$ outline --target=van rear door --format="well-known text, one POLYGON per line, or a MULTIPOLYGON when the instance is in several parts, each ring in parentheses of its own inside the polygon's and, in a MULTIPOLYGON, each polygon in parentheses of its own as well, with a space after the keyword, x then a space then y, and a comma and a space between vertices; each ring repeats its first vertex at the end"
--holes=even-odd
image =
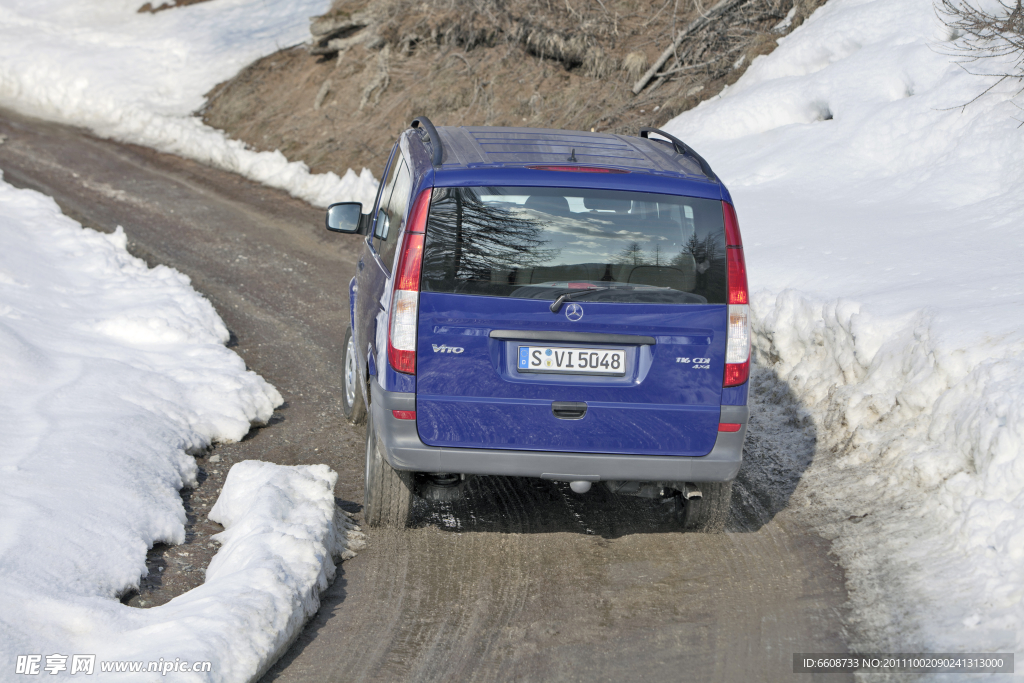
POLYGON ((714 447, 719 423, 727 323, 724 225, 721 201, 635 192, 549 188, 463 187, 434 189, 423 255, 417 345, 417 428, 424 443, 435 446, 655 455, 705 455, 714 447))

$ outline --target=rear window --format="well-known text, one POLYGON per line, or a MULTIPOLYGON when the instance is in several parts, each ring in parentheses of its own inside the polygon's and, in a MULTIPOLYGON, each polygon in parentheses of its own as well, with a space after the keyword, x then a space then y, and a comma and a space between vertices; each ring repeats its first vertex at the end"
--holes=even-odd
POLYGON ((554 299, 571 289, 574 300, 589 301, 663 303, 726 303, 725 236, 721 201, 649 193, 557 188, 470 187, 434 189, 428 218, 421 285, 423 291, 506 297, 554 299))

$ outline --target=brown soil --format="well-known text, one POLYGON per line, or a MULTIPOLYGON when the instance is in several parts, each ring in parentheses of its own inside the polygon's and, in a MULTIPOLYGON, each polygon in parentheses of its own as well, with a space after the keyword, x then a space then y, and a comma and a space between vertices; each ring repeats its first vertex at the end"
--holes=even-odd
POLYGON ((169 2, 164 2, 154 7, 153 3, 147 2, 138 9, 138 13, 142 13, 146 12, 153 13, 175 8, 199 3, 208 1, 210 0, 172 0, 169 2))
POLYGON ((205 121, 258 150, 281 150, 289 159, 304 160, 315 173, 368 167, 379 174, 397 134, 417 115, 428 115, 436 125, 526 126, 635 133, 643 126, 658 126, 736 81, 753 59, 774 49, 777 39, 797 26, 826 0, 745 0, 687 37, 661 70, 675 73, 651 80, 637 96, 632 91, 635 82, 670 44, 675 35, 715 4, 680 1, 601 0, 591 3, 542 0, 336 0, 330 12, 312 22, 313 41, 262 58, 210 92, 202 114, 205 121), (773 30, 795 5, 796 13, 787 30, 773 30))
POLYGON ((224 530, 221 525, 208 519, 208 515, 222 488, 228 471, 234 462, 217 452, 207 452, 196 457, 199 465, 198 485, 192 489, 182 489, 181 494, 187 517, 185 542, 179 545, 155 544, 147 554, 147 575, 142 577, 138 589, 123 595, 120 601, 130 606, 147 608, 164 604, 175 597, 203 584, 205 579, 205 570, 221 545, 210 537, 224 530))

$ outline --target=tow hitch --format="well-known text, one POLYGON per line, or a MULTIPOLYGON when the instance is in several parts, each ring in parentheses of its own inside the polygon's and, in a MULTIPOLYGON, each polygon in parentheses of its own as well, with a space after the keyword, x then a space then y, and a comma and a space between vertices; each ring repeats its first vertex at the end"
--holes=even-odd
POLYGON ((586 481, 579 480, 570 482, 570 487, 575 493, 579 494, 583 494, 588 492, 591 488, 591 481, 586 481))

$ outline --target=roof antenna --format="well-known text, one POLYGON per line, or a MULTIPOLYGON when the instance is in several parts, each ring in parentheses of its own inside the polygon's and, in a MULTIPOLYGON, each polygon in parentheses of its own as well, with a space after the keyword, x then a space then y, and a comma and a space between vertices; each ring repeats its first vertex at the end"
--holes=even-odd
POLYGON ((568 161, 573 162, 577 162, 577 160, 575 156, 575 149, 573 148, 571 152, 571 154, 568 160, 568 161))

